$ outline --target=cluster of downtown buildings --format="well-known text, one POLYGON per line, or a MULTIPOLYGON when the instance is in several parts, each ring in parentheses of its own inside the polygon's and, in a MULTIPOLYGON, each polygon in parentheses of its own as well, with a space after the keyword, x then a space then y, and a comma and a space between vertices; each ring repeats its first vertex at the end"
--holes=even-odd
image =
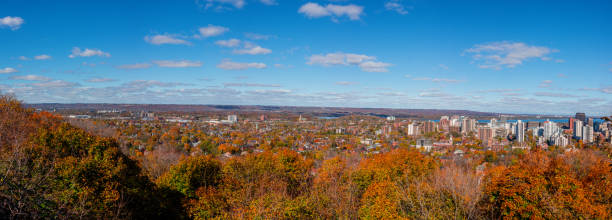
POLYGON ((549 146, 571 147, 579 143, 587 145, 598 145, 604 142, 611 143, 612 123, 588 117, 583 113, 577 113, 575 117, 564 119, 545 120, 537 119, 509 120, 518 116, 513 115, 488 118, 456 115, 448 116, 441 116, 439 120, 410 119, 391 116, 386 118, 353 116, 349 117, 319 117, 311 115, 304 116, 286 113, 243 113, 239 115, 230 111, 196 113, 156 112, 128 112, 116 110, 89 112, 91 115, 67 115, 68 118, 85 119, 89 118, 128 121, 159 126, 170 123, 177 123, 181 126, 194 126, 211 136, 227 138, 227 133, 238 132, 245 134, 250 138, 247 145, 239 145, 235 147, 256 147, 271 135, 279 139, 292 139, 291 146, 300 152, 316 149, 321 146, 355 146, 351 149, 377 153, 384 146, 398 147, 402 144, 431 151, 439 152, 459 146, 480 146, 484 149, 497 150, 507 149, 507 147, 527 149, 536 145, 545 148, 549 146))
POLYGON ((545 147, 554 145, 564 147, 580 141, 584 144, 591 144, 597 141, 607 141, 611 143, 612 123, 591 118, 587 118, 584 113, 577 113, 575 117, 571 117, 565 122, 546 120, 514 120, 510 121, 504 116, 497 118, 492 118, 488 121, 478 120, 469 117, 456 115, 452 116, 442 116, 439 121, 414 121, 406 126, 406 133, 411 136, 417 136, 437 131, 451 134, 465 136, 473 136, 481 141, 481 145, 492 148, 499 148, 510 145, 514 147, 528 147, 530 142, 545 147))

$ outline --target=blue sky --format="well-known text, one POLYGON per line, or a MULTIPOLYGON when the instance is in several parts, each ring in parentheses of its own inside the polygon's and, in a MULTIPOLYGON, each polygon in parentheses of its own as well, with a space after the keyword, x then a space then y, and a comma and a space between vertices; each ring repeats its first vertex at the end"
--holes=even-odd
POLYGON ((30 1, 6 0, 0 3, 0 92, 13 94, 26 102, 105 103, 227 104, 457 109, 514 113, 548 113, 571 114, 579 110, 591 115, 612 114, 612 16, 612 4, 608 1, 431 1, 410 0, 359 1, 208 0, 186 1, 30 1))

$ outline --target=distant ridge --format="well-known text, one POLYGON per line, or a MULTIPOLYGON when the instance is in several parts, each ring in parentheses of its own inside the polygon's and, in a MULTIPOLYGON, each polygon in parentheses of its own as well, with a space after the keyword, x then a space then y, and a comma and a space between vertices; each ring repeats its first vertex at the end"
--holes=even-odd
MULTIPOLYGON (((384 108, 363 108, 341 107, 320 107, 298 106, 279 106, 257 105, 195 105, 173 104, 119 104, 97 103, 76 103, 72 104, 56 103, 41 103, 37 104, 26 104, 26 106, 46 110, 71 110, 92 111, 112 109, 131 111, 171 112, 203 112, 220 111, 247 112, 282 112, 298 114, 311 114, 317 116, 333 116, 358 115, 369 115, 382 117, 391 115, 402 118, 431 118, 438 117, 442 115, 460 115, 478 117, 490 117, 499 116, 501 113, 483 112, 464 110, 428 109, 406 109, 384 108)), ((512 114, 503 114, 506 115, 514 115, 512 114)))

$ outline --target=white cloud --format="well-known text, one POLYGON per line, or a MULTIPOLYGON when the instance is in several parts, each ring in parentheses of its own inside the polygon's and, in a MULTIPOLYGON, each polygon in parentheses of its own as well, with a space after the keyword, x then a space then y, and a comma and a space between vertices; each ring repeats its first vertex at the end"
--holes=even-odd
POLYGON ((354 85, 358 84, 357 82, 345 81, 339 81, 334 84, 339 85, 344 85, 342 86, 354 85))
MULTIPOLYGON (((210 8, 214 8, 220 10, 225 9, 225 5, 230 5, 234 7, 239 9, 244 7, 246 4, 245 0, 205 0, 206 3, 205 6, 206 9, 210 8)), ((198 2, 200 1, 195 1, 198 2)))
POLYGON ((153 36, 145 36, 144 40, 149 43, 151 44, 158 45, 167 44, 171 44, 180 45, 178 44, 187 45, 191 45, 191 43, 185 40, 169 35, 155 35, 153 36))
POLYGON ((220 46, 227 47, 233 47, 240 46, 238 45, 242 42, 240 40, 232 38, 233 39, 223 40, 219 40, 214 43, 218 45, 220 46))
POLYGON ((378 95, 388 97, 398 97, 407 96, 407 94, 400 92, 380 92, 376 94, 378 95))
POLYGON ((224 87, 281 87, 280 85, 276 84, 270 84, 252 83, 223 83, 224 87))
POLYGON ((446 93, 440 92, 421 92, 420 94, 419 92, 419 97, 432 98, 450 97, 451 95, 446 93))
POLYGON ((390 63, 378 62, 372 61, 368 61, 366 62, 360 63, 359 66, 363 71, 370 72, 388 72, 388 67, 392 65, 390 63))
POLYGON ((86 82, 98 83, 107 82, 111 82, 116 81, 115 79, 107 78, 91 78, 85 81, 88 81, 86 82))
POLYGON ((155 80, 135 80, 125 83, 123 83, 119 89, 123 92, 130 92, 141 91, 147 88, 156 87, 174 87, 181 86, 190 85, 190 84, 174 82, 162 82, 155 80))
POLYGON ((541 82, 539 86, 539 87, 544 88, 550 87, 553 81, 551 80, 545 80, 541 82))
POLYGON ((180 68, 189 67, 198 67, 202 66, 202 63, 199 61, 193 61, 183 60, 179 61, 163 60, 159 60, 157 61, 153 61, 153 63, 154 63, 160 67, 180 68))
POLYGON ((608 94, 612 94, 612 86, 607 86, 609 87, 593 88, 582 88, 579 90, 586 91, 597 91, 608 94))
POLYGON ((472 48, 466 50, 465 53, 473 54, 472 59, 478 64, 480 68, 500 69, 504 67, 513 68, 527 60, 533 58, 539 58, 543 60, 549 60, 550 58, 545 56, 551 53, 558 52, 557 50, 539 46, 531 46, 521 42, 513 42, 503 41, 501 42, 496 42, 476 45, 472 48))
POLYGON ((245 33, 245 36, 250 39, 255 40, 267 40, 271 38, 272 38, 276 37, 272 35, 268 35, 253 33, 245 33))
POLYGON ((286 94, 290 93, 293 91, 286 89, 273 89, 269 90, 268 89, 264 90, 255 90, 247 91, 247 93, 259 95, 265 95, 263 96, 269 95, 273 95, 271 96, 286 94))
POLYGON ((24 20, 20 17, 16 17, 6 16, 8 17, 0 18, 0 27, 7 27, 11 29, 11 30, 15 30, 19 29, 24 22, 24 20))
POLYGON ((248 46, 242 49, 237 49, 233 51, 233 53, 238 54, 246 54, 253 55, 264 54, 268 54, 272 52, 270 49, 265 48, 258 46, 248 46))
POLYGON ((331 13, 339 17, 343 16, 347 16, 351 20, 359 20, 360 16, 363 12, 363 8, 364 7, 351 4, 346 6, 329 4, 326 7, 331 13))
POLYGON ((363 7, 352 4, 346 5, 341 5, 329 4, 324 7, 316 3, 309 2, 303 5, 299 8, 298 13, 304 14, 310 18, 318 18, 327 16, 331 16, 333 20, 343 16, 347 17, 351 20, 359 20, 361 15, 363 14, 363 7))
POLYGON ((400 3, 402 2, 398 0, 392 0, 387 2, 386 2, 384 6, 385 6, 385 9, 392 11, 394 11, 400 14, 404 15, 409 13, 408 11, 409 7, 407 7, 400 3))
POLYGON ((117 66, 117 68, 122 69, 141 69, 148 68, 152 65, 148 63, 137 63, 135 64, 128 64, 117 66))
POLYGON ((220 35, 230 30, 228 28, 220 26, 217 26, 209 24, 207 27, 203 27, 199 28, 200 36, 205 38, 207 37, 211 37, 220 35))
POLYGON ((479 90, 476 92, 481 93, 499 93, 516 92, 521 91, 521 89, 491 89, 487 90, 479 90))
POLYGON ((19 56, 18 59, 21 60, 29 60, 29 58, 25 56, 19 56))
POLYGON ((108 57, 112 56, 108 53, 97 49, 89 49, 87 48, 84 50, 79 49, 81 48, 75 47, 72 50, 72 54, 69 55, 69 58, 82 57, 100 56, 103 57, 108 57))
MULTIPOLYGON (((213 9, 217 11, 228 11, 234 9, 241 9, 247 4, 247 0, 196 0, 197 5, 206 9, 213 9)), ((277 0, 256 0, 259 2, 265 5, 278 5, 277 0)))
POLYGON ((346 59, 346 55, 343 53, 329 53, 325 55, 312 55, 307 63, 307 64, 312 65, 316 64, 324 66, 339 65, 347 65, 346 59))
POLYGON ((33 58, 36 60, 47 60, 53 58, 49 55, 43 54, 39 55, 38 55, 33 58))
POLYGON ((450 79, 444 78, 435 78, 425 77, 421 77, 419 78, 413 78, 413 80, 420 81, 429 81, 439 83, 439 82, 450 83, 454 83, 463 82, 463 80, 450 79))
POLYGON ((388 72, 388 67, 392 65, 389 63, 380 62, 376 61, 376 57, 358 54, 355 54, 338 52, 336 53, 329 53, 324 55, 320 54, 311 56, 306 64, 313 65, 329 66, 336 65, 355 65, 360 67, 363 71, 370 72, 388 72))
POLYGON ((309 2, 301 6, 297 12, 302 13, 311 18, 317 18, 331 15, 331 13, 324 7, 316 3, 309 2))
POLYGON ((336 65, 344 65, 353 64, 353 65, 362 63, 366 61, 371 61, 377 59, 375 57, 371 56, 356 54, 338 52, 336 53, 330 53, 323 55, 313 55, 309 58, 309 62, 307 64, 311 65, 316 64, 325 66, 336 65))
POLYGON ((544 97, 549 97, 566 98, 571 98, 580 97, 575 95, 564 93, 560 93, 542 92, 538 92, 534 93, 535 96, 544 97))
POLYGON ((34 81, 48 81, 52 79, 44 76, 32 75, 25 75, 23 76, 14 76, 10 77, 10 79, 17 80, 34 81))
POLYGON ((227 70, 242 70, 246 69, 251 68, 261 69, 266 68, 266 64, 262 63, 258 63, 252 62, 254 63, 245 63, 233 62, 230 60, 225 60, 216 66, 219 68, 227 70))
POLYGON ((0 74, 6 74, 18 72, 16 69, 10 67, 6 67, 2 69, 0 69, 0 74))
POLYGON ((70 87, 77 86, 78 84, 61 80, 55 80, 51 81, 47 81, 39 83, 32 83, 31 85, 36 87, 51 88, 57 88, 70 87))
POLYGON ((243 48, 239 49, 234 49, 233 52, 235 54, 247 54, 251 55, 268 54, 272 52, 270 49, 264 48, 247 41, 242 41, 237 39, 231 38, 233 39, 223 40, 219 40, 214 43, 216 44, 223 47, 238 47, 242 42, 243 44, 243 48))

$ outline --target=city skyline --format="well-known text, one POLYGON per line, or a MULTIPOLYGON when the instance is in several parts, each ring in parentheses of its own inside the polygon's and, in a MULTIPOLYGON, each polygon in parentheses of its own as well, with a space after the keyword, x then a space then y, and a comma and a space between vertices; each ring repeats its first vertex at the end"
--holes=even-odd
POLYGON ((348 1, 200 0, 179 2, 117 2, 99 1, 50 3, 43 1, 32 3, 17 1, 5 1, 0 8, 0 39, 4 46, 0 53, 0 92, 13 94, 28 103, 120 103, 315 106, 421 109, 464 109, 478 111, 506 113, 538 113, 571 115, 578 111, 592 115, 612 115, 612 31, 610 27, 612 3, 594 0, 588 4, 565 1, 552 3, 521 1, 504 2, 404 1, 348 1))

